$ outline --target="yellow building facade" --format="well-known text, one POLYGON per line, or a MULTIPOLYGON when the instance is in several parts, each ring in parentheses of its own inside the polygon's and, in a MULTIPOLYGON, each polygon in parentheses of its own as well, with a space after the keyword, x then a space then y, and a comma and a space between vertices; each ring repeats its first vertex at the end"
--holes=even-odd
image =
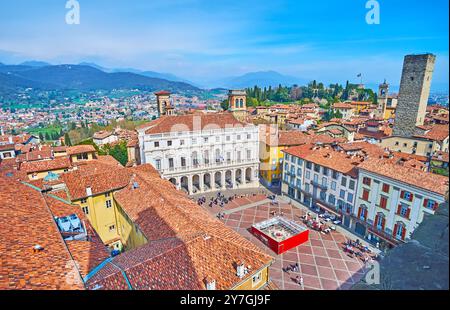
POLYGON ((111 191, 72 201, 72 203, 79 205, 88 218, 93 227, 99 235, 105 245, 120 251, 133 249, 147 243, 147 239, 140 229, 133 222, 122 208, 113 197, 113 191, 111 191))
POLYGON ((70 157, 71 162, 75 163, 76 162, 84 161, 89 160, 89 161, 95 159, 95 152, 84 152, 86 153, 76 154, 71 154, 70 157))
POLYGON ((260 174, 261 182, 266 186, 278 186, 281 184, 283 155, 282 151, 288 147, 286 146, 271 146, 261 141, 260 144, 260 174))
POLYGON ((117 212, 118 214, 117 206, 112 196, 113 192, 107 192, 94 195, 84 198, 72 201, 72 203, 79 205, 88 218, 91 224, 98 234, 104 243, 112 248, 119 250, 123 250, 123 245, 121 237, 118 228, 117 212))
POLYGON ((257 290, 263 288, 269 281, 269 266, 265 266, 260 270, 256 272, 249 278, 244 281, 231 289, 234 290, 257 290))

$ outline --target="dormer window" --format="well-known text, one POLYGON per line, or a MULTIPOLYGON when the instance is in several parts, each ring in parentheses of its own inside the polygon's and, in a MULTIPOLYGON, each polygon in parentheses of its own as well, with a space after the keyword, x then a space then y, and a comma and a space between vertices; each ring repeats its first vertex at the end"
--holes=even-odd
POLYGON ((239 278, 243 278, 245 275, 245 266, 243 262, 237 262, 236 267, 236 274, 239 278))

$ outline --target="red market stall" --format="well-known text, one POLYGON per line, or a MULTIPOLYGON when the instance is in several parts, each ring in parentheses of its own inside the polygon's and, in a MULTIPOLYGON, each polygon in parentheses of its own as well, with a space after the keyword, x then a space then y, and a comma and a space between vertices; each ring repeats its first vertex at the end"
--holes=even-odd
POLYGON ((305 227, 281 217, 274 217, 274 218, 255 224, 251 228, 252 233, 276 253, 281 254, 308 241, 309 237, 309 230, 305 227))

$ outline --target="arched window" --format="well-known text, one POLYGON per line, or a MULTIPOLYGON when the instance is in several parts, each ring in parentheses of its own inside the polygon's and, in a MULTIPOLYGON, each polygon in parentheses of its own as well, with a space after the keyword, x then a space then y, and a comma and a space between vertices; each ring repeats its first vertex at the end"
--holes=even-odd
POLYGON ((236 98, 235 101, 235 107, 238 108, 239 108, 239 99, 236 98))
POLYGON ((207 149, 204 153, 204 160, 205 164, 209 164, 209 152, 207 149))
POLYGON ((193 166, 198 166, 199 162, 198 161, 198 155, 196 151, 195 150, 192 154, 192 162, 193 166))
POLYGON ((243 99, 240 99, 240 108, 243 108, 243 99))
POLYGON ((221 154, 220 149, 216 149, 215 153, 215 157, 216 163, 222 162, 221 161, 222 157, 221 154))

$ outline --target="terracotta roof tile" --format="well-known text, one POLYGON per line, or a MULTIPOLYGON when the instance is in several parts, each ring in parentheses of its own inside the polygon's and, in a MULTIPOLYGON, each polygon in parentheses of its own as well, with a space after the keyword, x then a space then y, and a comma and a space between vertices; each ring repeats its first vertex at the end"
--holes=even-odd
POLYGON ((400 181, 407 184, 421 188, 443 195, 448 191, 448 178, 446 177, 434 174, 406 166, 395 164, 387 160, 375 159, 370 159, 359 165, 359 169, 363 169, 392 179, 400 181))
POLYGON ((0 151, 4 151, 15 150, 15 144, 0 144, 0 151))
POLYGON ((347 103, 346 103, 338 102, 340 103, 335 103, 333 104, 333 108, 338 109, 353 109, 353 106, 351 104, 347 103))
POLYGON ((147 124, 145 128, 150 127, 144 132, 147 134, 153 134, 171 132, 202 130, 208 130, 228 128, 239 126, 247 126, 247 125, 239 121, 230 113, 212 113, 208 114, 203 114, 193 115, 193 114, 177 116, 164 116, 159 119, 147 124))
POLYGON ((71 167, 71 164, 69 159, 65 157, 58 157, 60 158, 55 158, 50 160, 34 161, 29 162, 25 162, 20 165, 20 170, 22 170, 28 173, 42 172, 63 169, 67 169, 71 167))
POLYGON ((124 168, 113 168, 111 165, 107 171, 103 170, 99 172, 95 171, 89 171, 92 173, 85 173, 82 171, 74 171, 63 174, 62 178, 67 187, 69 195, 71 200, 77 200, 88 197, 86 189, 91 187, 92 195, 95 195, 105 193, 125 187, 129 181, 130 171, 124 168))
POLYGON ((356 177, 356 166, 361 163, 362 159, 358 156, 351 156, 346 154, 342 152, 336 151, 330 147, 320 147, 309 144, 300 146, 294 146, 283 151, 286 153, 298 157, 311 162, 337 171, 351 176, 356 177))
POLYGON ((146 245, 120 255, 113 259, 114 266, 108 266, 98 272, 88 283, 89 287, 93 289, 97 285, 104 289, 126 289, 127 285, 121 274, 121 269, 125 272, 131 284, 134 289, 205 289, 204 278, 208 277, 216 280, 216 288, 221 289, 229 289, 243 280, 237 277, 233 264, 238 259, 243 259, 246 265, 251 265, 254 271, 270 263, 273 259, 261 252, 255 245, 238 234, 210 215, 181 192, 176 190, 169 181, 161 179, 157 171, 149 165, 143 165, 134 168, 126 169, 133 172, 130 182, 126 187, 114 194, 115 199, 125 212, 140 229, 149 241, 146 245))
POLYGON ((0 210, 0 233, 2 237, 0 244, 0 261, 1 265, 0 272, 0 289, 46 289, 50 290, 59 289, 84 289, 81 278, 68 251, 43 197, 39 192, 14 180, 0 177, 0 210), (42 250, 33 251, 35 245, 40 245, 42 250))
POLYGON ((433 127, 427 132, 423 135, 418 136, 423 137, 429 139, 438 141, 442 141, 449 137, 449 126, 447 125, 433 125, 433 127))
POLYGON ((70 155, 82 154, 83 153, 96 152, 94 146, 90 145, 78 145, 76 146, 72 146, 67 148, 67 154, 70 155))

